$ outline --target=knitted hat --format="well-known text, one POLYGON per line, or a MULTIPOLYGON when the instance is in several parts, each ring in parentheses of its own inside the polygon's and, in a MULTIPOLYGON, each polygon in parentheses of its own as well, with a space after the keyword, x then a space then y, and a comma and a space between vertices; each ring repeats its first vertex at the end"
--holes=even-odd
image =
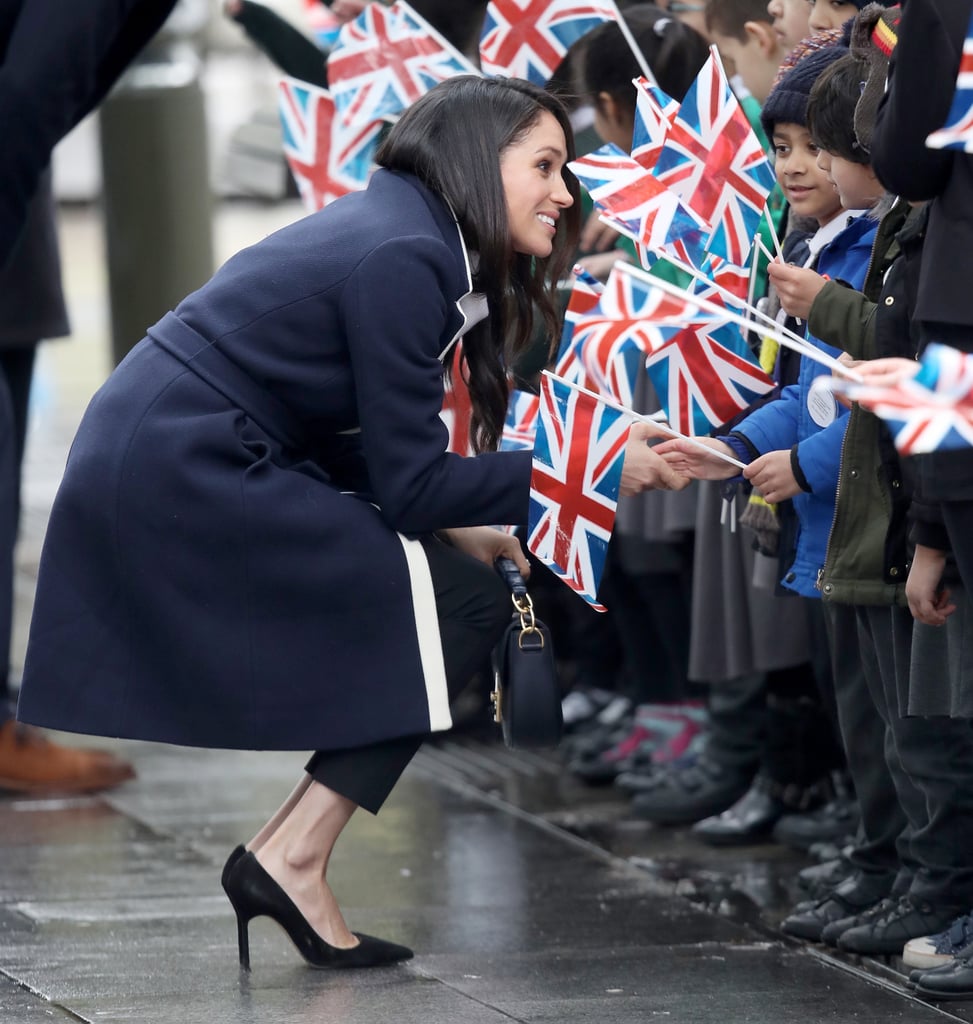
POLYGON ((797 62, 772 89, 761 111, 761 123, 768 138, 772 137, 775 123, 789 123, 806 126, 808 99, 813 85, 822 72, 832 63, 849 52, 844 46, 829 46, 809 53, 797 62))
POLYGON ((885 90, 890 56, 897 42, 898 27, 902 8, 898 5, 886 8, 881 3, 867 3, 854 19, 850 48, 852 54, 868 62, 870 69, 854 114, 854 130, 859 143, 863 150, 869 152, 878 107, 885 90))

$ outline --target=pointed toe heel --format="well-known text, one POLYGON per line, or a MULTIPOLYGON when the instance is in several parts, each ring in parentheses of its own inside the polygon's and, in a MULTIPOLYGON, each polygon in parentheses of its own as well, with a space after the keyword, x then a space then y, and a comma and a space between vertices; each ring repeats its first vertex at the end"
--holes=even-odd
POLYGON ((249 923, 254 917, 265 916, 275 921, 286 933, 295 947, 309 965, 318 969, 355 968, 387 965, 411 958, 414 953, 406 947, 370 936, 355 933, 360 942, 354 947, 335 947, 324 941, 313 929, 287 894, 263 868, 251 852, 238 848, 231 856, 233 863, 224 868, 223 885, 237 918, 240 965, 246 970, 250 969, 248 930, 249 923))

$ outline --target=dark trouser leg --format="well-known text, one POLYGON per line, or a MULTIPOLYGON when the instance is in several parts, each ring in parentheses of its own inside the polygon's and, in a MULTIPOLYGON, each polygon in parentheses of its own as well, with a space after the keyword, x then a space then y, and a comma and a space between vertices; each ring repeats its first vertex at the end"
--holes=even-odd
POLYGON ((26 437, 27 412, 36 346, 31 345, 0 352, 0 723, 10 716, 9 668, 14 586, 14 556, 20 509, 20 475, 26 437))
MULTIPOLYGON (((899 710, 905 707, 910 672, 913 620, 907 608, 871 608, 864 610, 870 622, 883 680, 886 686, 891 736, 903 774, 909 785, 900 797, 910 824, 910 849, 917 870, 909 891, 913 898, 940 907, 967 909, 973 904, 973 863, 969 857, 973 844, 973 726, 968 719, 941 717, 900 717, 899 710)), ((911 665, 911 669, 920 676, 924 666, 911 665)))
MULTIPOLYGON (((429 565, 436 601, 449 698, 454 699, 488 658, 511 618, 512 606, 508 589, 492 568, 430 537, 422 541, 429 565)), ((425 738, 419 735, 397 738, 371 745, 344 750, 316 752, 311 758, 305 769, 317 781, 373 813, 377 812, 425 738)))
POLYGON ((897 760, 886 719, 888 714, 873 643, 860 640, 855 606, 825 602, 823 606, 832 654, 836 707, 849 770, 861 811, 861 829, 850 858, 854 868, 870 873, 885 872, 896 873, 901 866, 898 843, 908 824, 894 785, 889 760, 897 760))
POLYGON ((765 749, 767 713, 766 707, 767 677, 765 673, 752 673, 712 685, 708 702, 709 728, 706 744, 706 754, 711 760, 741 773, 752 773, 756 768, 765 749))
POLYGON ((943 519, 957 565, 964 587, 969 594, 973 594, 973 501, 945 501, 941 504, 943 519))

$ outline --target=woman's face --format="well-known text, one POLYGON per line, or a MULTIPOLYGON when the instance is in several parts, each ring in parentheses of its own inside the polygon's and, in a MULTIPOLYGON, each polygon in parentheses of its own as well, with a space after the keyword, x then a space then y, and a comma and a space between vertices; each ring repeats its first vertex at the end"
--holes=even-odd
POLYGON ((565 137, 556 117, 544 110, 525 136, 503 150, 500 156, 500 168, 507 206, 509 230, 514 253, 544 258, 551 254, 558 221, 561 211, 571 206, 574 201, 562 177, 568 155, 565 137))

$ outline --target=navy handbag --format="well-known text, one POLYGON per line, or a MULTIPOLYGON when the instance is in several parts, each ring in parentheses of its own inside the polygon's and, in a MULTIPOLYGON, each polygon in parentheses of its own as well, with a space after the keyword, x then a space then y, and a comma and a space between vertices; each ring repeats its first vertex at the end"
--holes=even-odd
POLYGON ((511 621, 493 652, 494 688, 491 698, 495 721, 501 725, 504 742, 510 748, 555 747, 560 740, 563 728, 561 694, 550 631, 534 614, 533 605, 524 580, 512 559, 498 558, 495 563, 498 572, 510 588, 514 610, 511 621))

